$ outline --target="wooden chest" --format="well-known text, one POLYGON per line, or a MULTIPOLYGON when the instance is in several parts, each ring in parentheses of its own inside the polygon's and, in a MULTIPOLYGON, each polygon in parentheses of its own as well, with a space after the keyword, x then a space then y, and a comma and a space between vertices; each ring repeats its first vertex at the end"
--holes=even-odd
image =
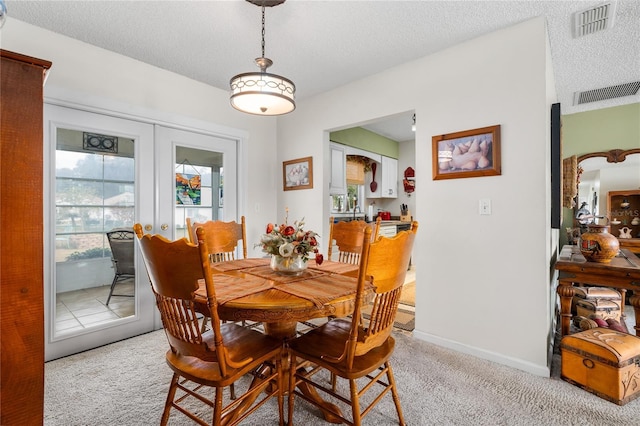
POLYGON ((572 301, 572 315, 577 315, 576 309, 577 303, 582 300, 597 300, 601 299, 615 301, 621 304, 621 300, 622 300, 620 292, 614 289, 605 287, 599 287, 591 286, 593 287, 574 286, 574 295, 572 301))
POLYGON ((563 337, 561 344, 561 378, 600 397, 622 406, 640 396, 640 338, 632 335, 603 328, 595 328, 563 337))
POLYGON ((621 293, 614 289, 605 287, 590 287, 574 286, 574 302, 578 299, 603 299, 621 301, 621 293))
POLYGON ((579 299, 576 303, 576 315, 587 318, 597 317, 605 320, 611 318, 620 321, 621 313, 621 306, 620 301, 616 301, 604 299, 579 299))

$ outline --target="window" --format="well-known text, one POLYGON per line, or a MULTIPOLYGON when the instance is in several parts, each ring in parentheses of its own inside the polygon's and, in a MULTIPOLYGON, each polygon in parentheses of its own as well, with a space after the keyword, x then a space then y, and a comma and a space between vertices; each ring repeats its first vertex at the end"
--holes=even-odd
POLYGON ((210 152, 192 148, 178 146, 176 150, 176 158, 179 162, 175 165, 176 181, 175 238, 187 237, 186 228, 186 217, 190 218, 192 222, 203 222, 211 220, 218 220, 223 217, 223 195, 224 175, 222 154, 217 153, 214 155, 210 152))
POLYGON ((82 132, 60 129, 58 136, 58 145, 56 150, 55 195, 55 207, 56 262, 61 262, 111 256, 105 233, 113 228, 132 227, 134 222, 134 175, 133 140, 119 138, 118 149, 121 154, 84 151, 82 147, 82 132))

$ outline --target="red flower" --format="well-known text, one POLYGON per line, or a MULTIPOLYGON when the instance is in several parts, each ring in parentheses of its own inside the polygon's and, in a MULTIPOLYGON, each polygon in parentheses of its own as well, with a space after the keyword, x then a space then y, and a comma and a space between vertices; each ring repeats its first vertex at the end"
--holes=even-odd
POLYGON ((315 237, 311 237, 309 240, 310 247, 311 246, 317 246, 318 243, 315 237))
POLYGON ((267 226, 266 231, 267 234, 270 234, 273 230, 275 227, 275 225, 271 223, 270 222, 267 226))
POLYGON ((286 226, 282 231, 282 235, 285 236, 291 236, 297 232, 293 226, 286 226))
POLYGON ((315 260, 317 265, 321 265, 323 262, 323 255, 320 253, 316 253, 315 260))

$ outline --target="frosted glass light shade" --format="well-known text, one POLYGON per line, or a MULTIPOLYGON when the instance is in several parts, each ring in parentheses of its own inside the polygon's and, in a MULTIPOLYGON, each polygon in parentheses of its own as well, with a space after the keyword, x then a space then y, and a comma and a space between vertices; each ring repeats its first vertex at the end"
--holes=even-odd
POLYGON ((230 81, 231 92, 230 99, 231 105, 236 109, 240 111, 252 114, 269 116, 287 114, 295 109, 295 84, 290 80, 278 75, 262 72, 255 72, 253 73, 245 73, 234 76, 230 81))

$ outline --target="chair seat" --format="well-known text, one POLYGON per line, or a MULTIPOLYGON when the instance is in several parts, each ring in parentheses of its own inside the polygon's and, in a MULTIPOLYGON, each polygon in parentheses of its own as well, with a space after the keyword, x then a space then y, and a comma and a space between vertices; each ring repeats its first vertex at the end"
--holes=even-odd
MULTIPOLYGON (((166 360, 168 365, 182 376, 190 380, 209 386, 227 386, 240 376, 247 373, 258 364, 274 357, 282 348, 281 341, 254 330, 246 328, 234 323, 221 324, 221 333, 226 346, 233 347, 232 357, 238 360, 252 358, 254 362, 250 362, 245 366, 237 369, 227 366, 227 377, 222 377, 216 362, 211 362, 192 356, 183 356, 179 354, 173 353, 171 349, 166 352, 166 360)), ((203 338, 210 347, 214 348, 214 335, 212 331, 203 334, 203 338)))
POLYGON ((344 345, 348 338, 351 326, 351 321, 343 319, 334 319, 317 328, 312 330, 290 342, 289 343, 290 350, 315 364, 319 365, 344 378, 355 379, 368 374, 376 369, 391 357, 395 346, 395 340, 391 336, 382 344, 363 355, 354 357, 352 369, 347 366, 346 359, 339 362, 333 362, 328 358, 338 358, 344 351, 344 345))

